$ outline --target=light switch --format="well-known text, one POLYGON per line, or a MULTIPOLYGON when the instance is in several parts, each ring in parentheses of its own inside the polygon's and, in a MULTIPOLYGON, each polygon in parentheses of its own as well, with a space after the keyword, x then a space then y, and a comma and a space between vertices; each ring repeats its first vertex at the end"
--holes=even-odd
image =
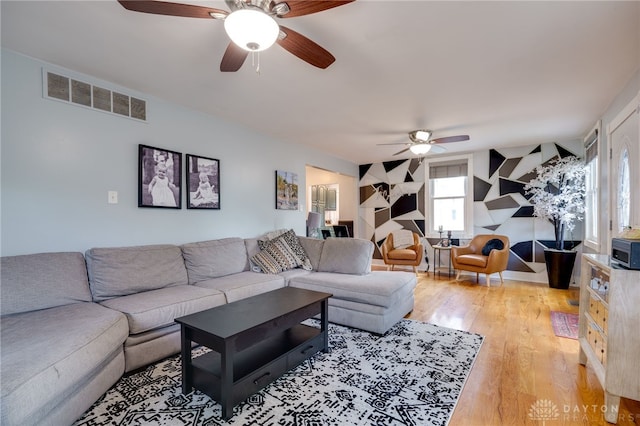
POLYGON ((108 191, 108 203, 111 204, 117 204, 118 202, 118 192, 116 191, 108 191))

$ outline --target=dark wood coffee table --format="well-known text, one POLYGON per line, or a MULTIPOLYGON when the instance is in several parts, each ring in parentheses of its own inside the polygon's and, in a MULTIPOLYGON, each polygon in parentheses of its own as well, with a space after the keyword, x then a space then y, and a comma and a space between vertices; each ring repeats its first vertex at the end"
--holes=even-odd
POLYGON ((175 319, 181 326, 182 384, 182 393, 187 394, 195 387, 220 403, 222 407, 222 417, 226 420, 232 416, 234 406, 276 379, 320 350, 328 353, 328 299, 332 294, 289 287, 283 288, 175 319), (213 351, 195 358, 191 355, 192 341, 205 346, 213 351), (320 330, 299 323, 319 314, 321 323, 320 330))

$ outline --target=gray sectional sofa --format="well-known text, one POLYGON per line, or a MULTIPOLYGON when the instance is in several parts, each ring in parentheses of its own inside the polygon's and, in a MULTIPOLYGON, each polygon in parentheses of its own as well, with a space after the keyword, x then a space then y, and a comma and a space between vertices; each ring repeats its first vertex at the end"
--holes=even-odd
POLYGON ((2 258, 1 317, 1 358, 0 362, 1 388, 0 423, 4 425, 41 424, 70 424, 124 374, 179 352, 180 334, 175 318, 286 286, 291 286, 333 293, 329 303, 329 321, 382 334, 412 310, 416 275, 408 272, 371 271, 373 245, 370 241, 346 238, 315 239, 299 237, 299 242, 308 256, 313 270, 292 269, 276 274, 258 273, 250 258, 260 251, 258 239, 228 238, 177 245, 157 245, 111 248, 93 248, 84 253, 46 253, 2 258))

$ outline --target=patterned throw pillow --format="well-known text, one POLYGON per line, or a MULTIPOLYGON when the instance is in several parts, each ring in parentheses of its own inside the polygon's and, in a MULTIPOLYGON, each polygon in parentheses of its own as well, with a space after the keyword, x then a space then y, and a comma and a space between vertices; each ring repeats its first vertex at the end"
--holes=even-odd
POLYGON ((258 240, 258 245, 261 250, 265 248, 268 244, 278 239, 282 239, 285 240, 290 248, 302 262, 301 267, 305 270, 309 271, 313 270, 311 262, 294 231, 291 229, 272 240, 266 241, 258 240))
POLYGON ((260 267, 262 271, 271 274, 276 274, 283 271, 295 268, 302 265, 303 263, 289 246, 284 238, 276 238, 268 243, 260 252, 252 257, 252 261, 260 267))

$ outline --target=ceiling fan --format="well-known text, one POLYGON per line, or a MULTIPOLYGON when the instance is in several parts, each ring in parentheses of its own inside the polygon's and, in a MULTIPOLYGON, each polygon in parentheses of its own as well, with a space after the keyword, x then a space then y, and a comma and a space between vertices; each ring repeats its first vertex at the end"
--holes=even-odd
POLYGON ((403 153, 409 150, 414 154, 419 155, 424 155, 429 152, 443 152, 446 150, 437 144, 464 141, 469 140, 469 135, 460 135, 431 139, 433 132, 429 130, 422 129, 409 132, 410 142, 387 143, 379 144, 377 145, 405 145, 407 147, 393 154, 395 156, 403 153))
POLYGON ((232 12, 224 10, 196 5, 146 0, 117 0, 123 7, 131 11, 162 15, 197 18, 224 20, 225 30, 231 39, 220 64, 220 70, 224 72, 235 72, 242 66, 249 53, 262 51, 268 48, 276 42, 286 50, 310 64, 322 69, 331 65, 335 60, 333 55, 313 41, 291 29, 277 24, 274 18, 289 18, 312 14, 353 2, 354 0, 324 0, 320 1, 298 0, 286 0, 278 2, 271 0, 224 0, 232 12))

